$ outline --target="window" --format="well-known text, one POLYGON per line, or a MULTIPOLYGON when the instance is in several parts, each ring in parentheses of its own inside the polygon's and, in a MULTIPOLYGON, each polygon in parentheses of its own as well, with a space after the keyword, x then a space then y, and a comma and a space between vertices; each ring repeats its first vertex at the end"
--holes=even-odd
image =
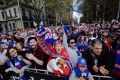
POLYGON ((15 25, 15 23, 11 23, 13 24, 13 30, 16 30, 15 25))
POLYGON ((17 13, 16 8, 12 9, 14 10, 15 17, 17 17, 17 13))
POLYGON ((5 13, 1 12, 3 19, 5 18, 4 15, 4 14, 5 13))
POLYGON ((0 23, 0 32, 4 31, 3 30, 2 26, 1 25, 0 23))
POLYGON ((7 32, 8 30, 8 28, 6 23, 5 26, 7 32))
POLYGON ((12 14, 10 9, 9 12, 10 16, 12 19, 12 14))
POLYGON ((12 26, 10 22, 9 25, 9 26, 12 31, 12 26))
POLYGON ((5 15, 7 19, 8 18, 7 13, 7 11, 5 11, 5 15))

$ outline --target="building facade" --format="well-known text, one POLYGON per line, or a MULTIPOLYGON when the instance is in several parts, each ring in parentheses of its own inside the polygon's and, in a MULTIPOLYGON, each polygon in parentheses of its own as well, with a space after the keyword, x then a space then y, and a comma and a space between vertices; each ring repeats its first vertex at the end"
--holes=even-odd
POLYGON ((17 1, 13 1, 12 3, 6 5, 4 2, 1 4, 0 5, 0 32, 4 31, 2 32, 13 31, 19 29, 29 28, 33 28, 34 27, 33 23, 35 14, 35 8, 33 6, 26 4, 23 2, 25 0, 20 0, 20 2, 18 2, 18 0, 17 1))

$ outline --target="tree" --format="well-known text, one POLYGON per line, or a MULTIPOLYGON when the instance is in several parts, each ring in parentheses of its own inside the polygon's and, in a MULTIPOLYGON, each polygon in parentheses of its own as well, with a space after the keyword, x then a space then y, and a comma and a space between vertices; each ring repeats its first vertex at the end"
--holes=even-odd
MULTIPOLYGON (((53 13, 51 14, 50 12, 49 16, 50 14, 54 16, 55 16, 56 20, 56 23, 60 23, 65 21, 69 21, 68 18, 69 20, 71 16, 70 12, 71 14, 72 8, 72 0, 46 0, 46 9, 51 12, 53 13), (70 15, 67 15, 68 14, 70 15)), ((48 11, 48 13, 49 13, 49 12, 48 11)))
POLYGON ((85 0, 84 4, 82 9, 84 17, 83 19, 86 21, 91 22, 92 21, 96 21, 100 19, 101 18, 103 18, 107 21, 109 21, 116 18, 117 14, 118 4, 119 3, 118 0, 85 0))
POLYGON ((51 21, 53 25, 54 24, 57 23, 55 24, 62 22, 71 20, 70 17, 71 19, 72 4, 72 0, 24 0, 25 3, 34 7, 34 12, 35 16, 34 16, 37 21, 38 21, 39 18, 43 19, 41 20, 44 20, 45 25, 47 22, 49 24, 51 21))

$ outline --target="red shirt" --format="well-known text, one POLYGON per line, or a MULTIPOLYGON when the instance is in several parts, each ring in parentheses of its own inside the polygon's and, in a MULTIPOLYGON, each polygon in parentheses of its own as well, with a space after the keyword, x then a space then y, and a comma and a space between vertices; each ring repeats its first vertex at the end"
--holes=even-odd
POLYGON ((31 67, 37 69, 46 69, 47 64, 49 57, 50 56, 46 54, 40 47, 41 46, 37 46, 37 49, 35 51, 31 49, 31 53, 38 59, 43 61, 43 65, 42 66, 37 64, 37 63, 32 60, 32 62, 31 60, 32 64, 31 67))
POLYGON ((70 71, 70 68, 68 64, 67 65, 66 67, 60 68, 63 72, 62 74, 59 70, 54 70, 54 74, 58 75, 65 76, 69 75, 70 71))
POLYGON ((62 49, 60 54, 56 52, 56 50, 49 44, 48 43, 48 47, 53 53, 54 54, 50 55, 51 57, 58 56, 63 56, 65 58, 69 58, 69 56, 66 50, 64 49, 62 49))

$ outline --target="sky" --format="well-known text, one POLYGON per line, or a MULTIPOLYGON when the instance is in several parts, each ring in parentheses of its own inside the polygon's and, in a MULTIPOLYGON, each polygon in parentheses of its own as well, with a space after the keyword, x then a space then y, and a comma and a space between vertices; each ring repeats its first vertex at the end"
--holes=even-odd
POLYGON ((80 18, 83 16, 81 10, 82 5, 84 0, 74 0, 73 3, 73 19, 77 20, 78 24, 80 22, 80 18))

